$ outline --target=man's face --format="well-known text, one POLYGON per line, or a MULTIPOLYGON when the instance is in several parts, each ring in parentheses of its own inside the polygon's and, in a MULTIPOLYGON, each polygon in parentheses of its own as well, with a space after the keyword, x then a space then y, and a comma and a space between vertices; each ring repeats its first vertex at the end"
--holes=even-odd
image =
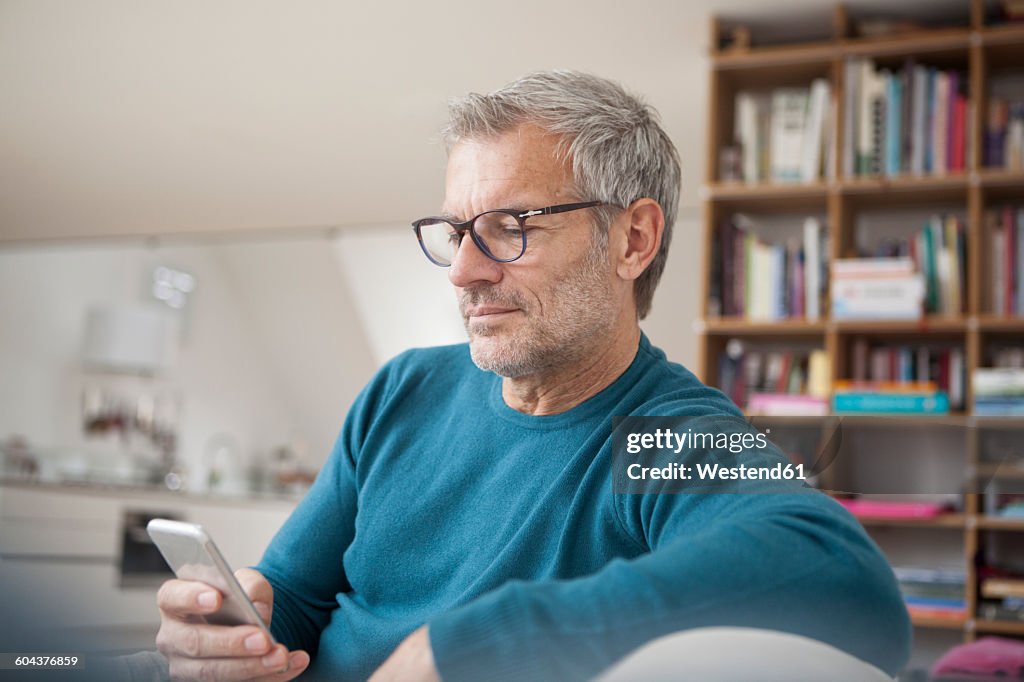
MULTIPOLYGON (((467 234, 449 271, 469 336, 473 361, 482 369, 507 377, 519 377, 578 362, 608 342, 618 312, 613 289, 613 272, 605 249, 595 246, 592 227, 595 216, 590 209, 549 216, 535 216, 527 220, 526 253, 513 263, 498 263, 485 256, 467 234)), ((592 199, 573 195, 571 171, 553 156, 557 139, 531 126, 524 126, 498 137, 460 142, 450 152, 446 181, 445 213, 463 221, 486 210, 508 208, 525 210, 592 199)))

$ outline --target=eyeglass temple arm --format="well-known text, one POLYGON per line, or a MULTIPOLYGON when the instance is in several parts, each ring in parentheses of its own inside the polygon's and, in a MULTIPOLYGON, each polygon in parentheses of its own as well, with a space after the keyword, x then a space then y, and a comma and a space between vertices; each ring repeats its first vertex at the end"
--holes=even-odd
POLYGON ((519 218, 526 218, 538 215, 549 215, 572 211, 580 209, 598 206, 604 203, 600 201, 593 201, 589 202, 575 203, 553 206, 529 211, 519 214, 519 218))

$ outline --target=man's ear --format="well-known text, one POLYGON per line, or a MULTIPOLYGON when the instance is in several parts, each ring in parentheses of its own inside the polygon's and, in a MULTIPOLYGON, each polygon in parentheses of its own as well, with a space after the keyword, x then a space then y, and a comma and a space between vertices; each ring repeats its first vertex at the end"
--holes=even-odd
POLYGON ((617 230, 616 239, 616 273, 624 280, 634 280, 638 278, 658 253, 664 229, 664 214, 659 204, 651 198, 641 198, 631 203, 613 224, 613 230, 617 230))

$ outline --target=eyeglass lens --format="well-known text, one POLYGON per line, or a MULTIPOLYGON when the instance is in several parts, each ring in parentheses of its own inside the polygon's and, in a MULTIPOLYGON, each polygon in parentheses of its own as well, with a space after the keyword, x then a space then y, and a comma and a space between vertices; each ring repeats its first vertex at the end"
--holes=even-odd
MULTIPOLYGON (((523 230, 515 216, 501 211, 494 211, 479 215, 472 226, 479 244, 488 256, 498 261, 511 261, 522 255, 524 248, 524 239, 523 230)), ((461 240, 461 235, 451 223, 438 219, 421 222, 419 227, 422 244, 432 259, 437 263, 443 265, 450 265, 453 261, 461 240)))

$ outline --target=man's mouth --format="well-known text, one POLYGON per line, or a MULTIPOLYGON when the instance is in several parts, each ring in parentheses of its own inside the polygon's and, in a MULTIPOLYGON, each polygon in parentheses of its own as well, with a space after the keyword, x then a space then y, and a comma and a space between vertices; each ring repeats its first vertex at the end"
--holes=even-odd
POLYGON ((516 312, 519 308, 495 305, 470 305, 465 309, 464 313, 467 318, 484 319, 496 319, 497 317, 516 312))

